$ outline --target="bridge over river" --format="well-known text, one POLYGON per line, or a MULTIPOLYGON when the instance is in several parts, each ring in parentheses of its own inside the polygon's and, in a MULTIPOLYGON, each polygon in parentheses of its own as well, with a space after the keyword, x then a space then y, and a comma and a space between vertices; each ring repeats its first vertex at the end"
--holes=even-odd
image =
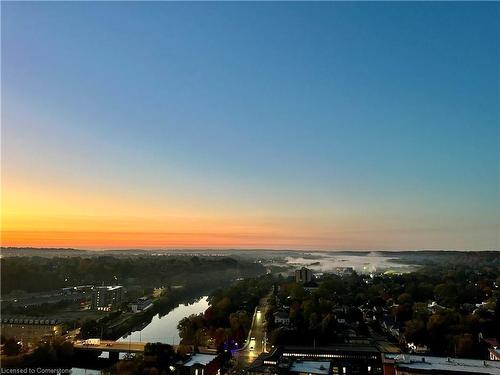
MULTIPOLYGON (((148 343, 142 342, 135 342, 131 341, 127 342, 116 341, 106 340, 101 340, 99 344, 88 344, 84 342, 74 342, 74 349, 80 351, 94 352, 99 353, 104 352, 108 352, 110 359, 114 358, 118 359, 119 353, 143 353, 145 346, 148 343)), ((174 346, 174 350, 176 350, 176 346, 174 346)))

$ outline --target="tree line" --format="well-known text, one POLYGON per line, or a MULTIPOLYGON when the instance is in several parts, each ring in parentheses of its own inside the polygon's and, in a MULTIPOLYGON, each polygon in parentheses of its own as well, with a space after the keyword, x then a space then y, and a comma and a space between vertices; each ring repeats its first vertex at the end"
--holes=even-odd
POLYGON ((216 275, 221 278, 232 279, 257 275, 263 273, 264 269, 261 264, 243 260, 238 260, 228 257, 150 256, 138 256, 126 258, 120 258, 108 256, 98 257, 56 257, 52 258, 34 257, 10 257, 1 259, 1 291, 4 296, 12 291, 40 292, 78 285, 140 285, 145 288, 167 285, 185 284, 194 278, 200 281, 212 279, 216 275))

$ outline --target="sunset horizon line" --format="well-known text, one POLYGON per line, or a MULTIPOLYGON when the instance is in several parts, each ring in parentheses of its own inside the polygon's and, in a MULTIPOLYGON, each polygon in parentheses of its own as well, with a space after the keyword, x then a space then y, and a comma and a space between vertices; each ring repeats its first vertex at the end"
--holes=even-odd
POLYGON ((167 246, 161 247, 117 247, 113 248, 95 247, 68 247, 24 246, 5 246, 1 245, 0 250, 54 250, 96 251, 98 252, 115 251, 252 251, 301 252, 309 253, 318 252, 360 252, 372 253, 395 252, 495 252, 500 251, 500 249, 464 249, 442 248, 425 248, 403 249, 389 249, 385 248, 375 249, 360 248, 356 249, 342 248, 332 249, 308 248, 280 248, 264 247, 260 248, 246 247, 171 247, 167 246))

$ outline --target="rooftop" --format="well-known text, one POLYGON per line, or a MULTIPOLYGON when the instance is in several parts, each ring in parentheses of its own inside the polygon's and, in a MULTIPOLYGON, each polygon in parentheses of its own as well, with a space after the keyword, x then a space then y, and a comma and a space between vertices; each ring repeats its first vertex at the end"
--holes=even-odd
POLYGON ((284 353, 298 353, 302 352, 307 353, 322 353, 345 352, 360 352, 378 354, 379 352, 375 346, 371 345, 359 345, 355 344, 351 345, 347 344, 340 344, 342 345, 321 346, 317 346, 313 348, 309 346, 294 346, 290 345, 286 346, 283 346, 284 353))
POLYGON ((275 317, 282 319, 287 319, 289 318, 289 314, 287 312, 283 311, 279 310, 281 311, 277 311, 272 315, 275 317))
POLYGON ((195 364, 199 364, 204 366, 208 364, 212 361, 217 357, 217 355, 207 354, 196 353, 191 356, 191 358, 183 365, 189 367, 195 365, 195 364))
POLYGON ((328 375, 330 367, 330 362, 322 361, 294 361, 290 367, 289 371, 294 372, 314 374, 321 374, 328 375))
POLYGON ((105 289, 109 291, 111 291, 119 289, 123 287, 124 286, 118 285, 114 286, 99 286, 95 288, 98 289, 105 289))
POLYGON ((500 375, 500 361, 489 361, 474 359, 448 358, 444 357, 437 357, 402 354, 400 355, 386 355, 386 358, 393 358, 396 366, 402 368, 424 370, 430 371, 433 370, 443 371, 456 374, 465 373, 469 374, 473 373, 482 374, 500 375))
POLYGON ((401 353, 401 349, 394 344, 384 340, 376 341, 375 345, 380 352, 385 353, 401 353))

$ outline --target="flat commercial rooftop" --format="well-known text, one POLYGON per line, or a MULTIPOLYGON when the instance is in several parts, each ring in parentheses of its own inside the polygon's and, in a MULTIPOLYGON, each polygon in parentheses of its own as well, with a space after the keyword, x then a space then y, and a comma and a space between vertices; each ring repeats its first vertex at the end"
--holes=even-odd
POLYGON ((401 349, 395 345, 389 342, 385 341, 377 341, 376 344, 375 344, 379 351, 383 353, 391 353, 396 354, 401 353, 401 349))
POLYGON ((328 375, 330 367, 330 362, 322 361, 294 361, 290 367, 288 371, 293 372, 315 374, 328 375))
POLYGON ((310 346, 293 346, 289 345, 283 346, 283 352, 290 352, 294 353, 303 351, 304 352, 315 352, 313 353, 326 352, 354 352, 379 353, 378 349, 373 345, 359 345, 355 344, 351 345, 345 344, 343 345, 319 346, 317 346, 314 348, 310 346))
POLYGON ((191 358, 183 365, 189 367, 195 365, 195 364, 199 364, 204 366, 208 364, 217 357, 216 355, 206 354, 196 353, 191 356, 191 358))
POLYGON ((488 361, 476 359, 467 359, 455 358, 437 357, 402 354, 394 356, 395 365, 399 368, 416 369, 430 372, 433 371, 442 371, 446 373, 452 373, 456 374, 465 373, 472 373, 483 374, 500 375, 500 361, 488 361))

